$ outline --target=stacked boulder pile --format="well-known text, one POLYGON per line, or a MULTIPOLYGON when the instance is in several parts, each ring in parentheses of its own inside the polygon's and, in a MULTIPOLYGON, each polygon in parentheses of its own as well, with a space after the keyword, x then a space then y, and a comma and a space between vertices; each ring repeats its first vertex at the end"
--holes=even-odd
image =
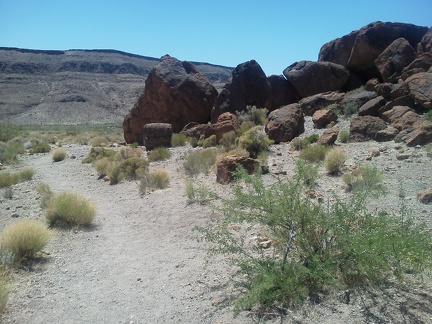
POLYGON ((144 91, 136 104, 125 118, 123 125, 126 142, 143 144, 143 128, 145 124, 158 123, 172 124, 172 132, 181 132, 196 137, 216 135, 218 140, 227 132, 240 127, 234 115, 250 106, 269 109, 269 116, 265 130, 270 139, 277 143, 290 141, 304 132, 304 116, 312 116, 315 128, 328 128, 325 133, 328 139, 320 141, 329 144, 336 139, 337 127, 329 128, 337 122, 339 112, 351 106, 356 107, 356 115, 351 120, 350 141, 394 141, 405 142, 408 146, 422 145, 432 141, 432 123, 424 117, 432 108, 432 28, 402 23, 374 22, 356 31, 323 45, 318 56, 318 61, 301 61, 288 66, 280 76, 273 75, 268 78, 257 62, 253 60, 240 64, 233 70, 231 78, 219 93, 203 75, 189 62, 182 62, 168 55, 161 58, 160 63, 153 68, 147 79, 144 91))

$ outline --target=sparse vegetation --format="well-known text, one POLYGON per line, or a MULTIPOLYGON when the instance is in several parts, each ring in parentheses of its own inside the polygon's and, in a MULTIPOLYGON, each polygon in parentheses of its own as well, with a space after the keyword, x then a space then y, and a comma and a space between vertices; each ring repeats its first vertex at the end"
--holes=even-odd
POLYGON ((342 107, 343 111, 345 117, 349 117, 358 112, 359 106, 353 101, 348 101, 344 103, 343 103, 342 107))
POLYGON ((350 135, 349 130, 343 129, 339 131, 338 136, 338 140, 343 143, 347 143, 349 141, 349 137, 350 135))
POLYGON ((149 171, 148 175, 145 176, 141 179, 140 184, 140 191, 141 193, 145 193, 149 190, 154 189, 164 189, 168 187, 170 182, 170 173, 166 170, 162 168, 158 168, 149 171))
POLYGON ((36 172, 33 168, 29 167, 22 167, 24 168, 20 169, 19 174, 20 181, 28 181, 32 179, 36 172))
POLYGON ((201 173, 207 173, 214 164, 216 160, 217 152, 217 148, 209 148, 201 150, 191 150, 186 154, 185 161, 183 165, 185 172, 188 176, 195 176, 201 173))
POLYGON ((313 144, 315 145, 310 145, 303 149, 299 152, 299 157, 303 160, 313 163, 319 162, 324 160, 326 154, 330 147, 323 145, 313 144))
POLYGON ((332 148, 326 153, 324 161, 324 165, 328 173, 334 175, 340 173, 343 166, 346 160, 346 156, 342 149, 335 147, 336 148, 332 148))
POLYGON ((116 184, 124 180, 133 180, 138 179, 142 177, 147 174, 149 162, 145 159, 138 157, 131 157, 115 165, 112 169, 109 175, 110 180, 110 184, 116 184))
POLYGON ((188 178, 185 181, 185 193, 189 204, 194 203, 196 203, 202 205, 208 204, 210 202, 211 192, 209 188, 202 184, 197 185, 196 187, 192 179, 188 178))
POLYGON ((432 122, 432 110, 428 111, 425 115, 425 119, 431 122, 432 122))
POLYGON ((12 164, 17 162, 18 160, 18 156, 19 154, 23 154, 25 151, 23 144, 20 143, 15 141, 9 141, 5 143, 0 142, 0 163, 7 164, 12 164))
POLYGON ((42 208, 46 208, 48 206, 48 202, 50 199, 54 194, 48 184, 41 184, 36 187, 36 191, 40 196, 40 205, 42 208))
POLYGON ((52 158, 54 162, 58 162, 63 161, 66 157, 67 156, 66 151, 62 148, 58 148, 54 150, 52 154, 52 158))
POLYGON ((14 255, 16 262, 24 258, 31 258, 35 256, 37 252, 41 251, 52 238, 52 234, 45 224, 35 220, 22 220, 5 226, 1 234, 1 246, 11 252, 14 255))
POLYGON ((26 181, 31 180, 35 173, 34 169, 33 169, 29 167, 25 167, 20 170, 21 171, 13 172, 1 172, 0 175, 0 188, 7 187, 14 185, 21 181, 26 181))
POLYGON ((96 208, 93 203, 88 200, 82 195, 78 193, 68 192, 64 192, 52 196, 49 200, 47 206, 45 213, 46 218, 51 227, 57 224, 70 226, 77 225, 90 225, 96 215, 96 208))
POLYGON ((4 310, 9 299, 9 295, 11 290, 11 285, 9 279, 5 270, 0 266, 0 315, 4 310))
POLYGON ((98 148, 92 147, 87 157, 82 160, 82 163, 92 163, 96 161, 105 157, 110 158, 114 158, 116 151, 110 149, 102 148, 98 148))
POLYGON ((43 142, 36 145, 30 149, 30 153, 36 154, 43 153, 47 153, 51 151, 51 148, 49 144, 45 142, 43 142))
POLYGON ((382 171, 376 167, 366 164, 356 168, 350 172, 344 173, 342 177, 343 181, 348 185, 348 189, 359 192, 367 192, 373 196, 377 196, 385 194, 387 190, 382 183, 384 177, 382 171))
POLYGON ((187 140, 187 136, 185 134, 179 133, 173 133, 171 139, 171 146, 176 147, 183 146, 185 145, 187 140))
POLYGON ((237 113, 239 121, 242 123, 245 122, 251 122, 255 125, 262 125, 266 124, 267 120, 267 118, 268 110, 264 108, 258 108, 255 106, 247 106, 245 110, 241 112, 237 113))
POLYGON ((147 157, 150 162, 152 162, 164 160, 169 159, 171 156, 171 152, 165 147, 157 147, 148 152, 148 153, 147 157))
POLYGON ((250 157, 257 158, 260 154, 268 151, 271 144, 273 144, 273 141, 269 139, 267 135, 261 126, 257 126, 250 129, 243 134, 239 139, 239 146, 245 149, 249 152, 250 157))
POLYGON ((213 147, 217 145, 216 136, 217 135, 212 135, 207 138, 205 138, 202 142, 202 147, 205 148, 213 147))
POLYGON ((318 164, 309 163, 298 160, 296 161, 295 174, 297 178, 297 181, 301 182, 309 188, 311 189, 315 187, 317 178, 318 178, 318 170, 320 165, 318 164))
POLYGON ((230 131, 226 133, 225 133, 220 140, 220 143, 223 147, 225 151, 229 151, 233 149, 237 146, 237 136, 235 131, 230 131))
POLYGON ((331 207, 322 205, 304 197, 301 183, 297 181, 277 181, 271 186, 265 186, 261 177, 251 176, 242 170, 239 177, 244 180, 234 183, 229 198, 218 198, 220 203, 214 204, 214 208, 222 217, 214 217, 208 225, 196 228, 201 239, 209 243, 209 255, 221 254, 239 270, 236 280, 241 289, 235 303, 235 311, 250 310, 259 314, 300 304, 307 300, 318 301, 326 294, 347 289, 360 289, 370 287, 378 287, 390 280, 408 280, 403 273, 421 273, 432 266, 432 260, 429 256, 432 251, 432 238, 423 225, 416 224, 406 215, 391 215, 383 211, 371 212, 366 209, 367 195, 354 195, 347 201, 335 197, 331 207), (256 232, 258 228, 258 235, 266 238, 272 244, 266 248, 259 244, 260 240, 250 241, 251 231, 256 232))

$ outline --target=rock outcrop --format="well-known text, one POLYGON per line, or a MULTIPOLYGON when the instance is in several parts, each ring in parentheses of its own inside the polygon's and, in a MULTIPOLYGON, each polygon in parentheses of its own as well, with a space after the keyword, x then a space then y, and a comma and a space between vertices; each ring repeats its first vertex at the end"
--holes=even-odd
POLYGON ((283 107, 274 111, 269 114, 268 118, 268 122, 265 127, 265 130, 269 138, 275 142, 275 143, 286 142, 291 140, 299 135, 304 132, 304 117, 303 113, 299 104, 292 104, 283 107))
POLYGON ((378 132, 386 129, 387 125, 385 121, 378 117, 370 116, 358 116, 352 118, 350 126, 350 140, 354 142, 362 142, 371 140, 375 140, 378 132))
POLYGON ((136 142, 142 144, 142 128, 145 124, 152 123, 167 123, 171 124, 174 132, 180 132, 186 124, 192 122, 205 123, 209 121, 212 108, 217 96, 217 90, 213 87, 205 76, 197 71, 194 65, 189 62, 182 62, 168 55, 161 58, 160 63, 153 68, 146 81, 144 92, 140 97, 138 101, 129 113, 125 118, 123 124, 124 135, 127 143, 131 143, 136 142))
POLYGON ((172 133, 173 133, 171 124, 163 123, 151 123, 143 126, 143 144, 147 150, 151 150, 157 147, 164 146, 170 146, 171 142, 172 133))
POLYGON ((216 181, 221 184, 227 184, 233 180, 234 173, 239 166, 241 166, 250 174, 256 171, 259 166, 259 161, 255 159, 249 157, 241 156, 227 156, 220 161, 217 166, 217 177, 216 181))

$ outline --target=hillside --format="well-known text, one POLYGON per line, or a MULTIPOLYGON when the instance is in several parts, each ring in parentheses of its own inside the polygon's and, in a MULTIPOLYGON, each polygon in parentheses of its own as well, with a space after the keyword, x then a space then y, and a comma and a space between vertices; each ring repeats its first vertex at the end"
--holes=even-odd
MULTIPOLYGON (((69 124, 98 123, 120 123, 126 114, 136 101, 143 90, 146 77, 152 68, 158 63, 159 59, 131 54, 113 50, 84 50, 50 51, 8 48, 1 47, 0 52, 0 120, 20 124, 69 124)), ((232 68, 197 62, 193 62, 199 71, 205 74, 215 87, 220 89, 230 76, 232 68)))

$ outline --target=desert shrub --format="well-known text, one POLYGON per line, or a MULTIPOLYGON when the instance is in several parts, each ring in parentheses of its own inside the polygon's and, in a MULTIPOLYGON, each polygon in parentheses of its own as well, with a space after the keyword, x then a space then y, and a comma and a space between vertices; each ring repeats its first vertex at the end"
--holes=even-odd
POLYGON ((139 144, 136 142, 133 143, 129 146, 133 149, 138 148, 139 144))
POLYGON ((311 189, 315 187, 317 178, 318 178, 318 174, 319 164, 317 164, 309 163, 298 160, 296 162, 295 171, 296 179, 300 182, 304 183, 307 187, 311 188, 311 189))
POLYGON ((252 128, 256 126, 254 122, 252 121, 245 121, 241 123, 239 128, 236 131, 238 137, 239 137, 245 133, 252 128))
POLYGON ((369 164, 366 164, 354 169, 350 172, 344 173, 342 177, 343 181, 348 185, 348 189, 360 192, 367 192, 373 196, 377 196, 385 194, 388 191, 382 183, 384 176, 380 169, 369 164))
POLYGON ((291 146, 292 146, 297 150, 301 150, 305 148, 310 145, 310 143, 307 139, 303 138, 296 138, 291 141, 291 146))
POLYGON ((47 153, 51 151, 51 148, 49 144, 45 142, 44 142, 36 145, 30 149, 30 153, 36 154, 41 153, 47 153))
POLYGON ((425 115, 425 119, 431 122, 432 122, 432 110, 428 111, 425 115))
POLYGON ((53 161, 56 162, 63 161, 66 157, 66 151, 62 148, 58 148, 53 151, 52 156, 53 161))
POLYGON ((102 178, 108 175, 112 169, 114 165, 114 164, 109 158, 105 157, 102 158, 97 160, 93 163, 93 165, 97 172, 99 178, 102 178))
POLYGON ((342 104, 342 109, 345 117, 348 117, 358 112, 359 106, 353 101, 348 101, 342 104))
POLYGON ((96 208, 93 203, 88 200, 82 195, 78 193, 68 192, 63 192, 52 196, 47 203, 47 208, 45 211, 45 216, 51 227, 57 224, 70 226, 73 225, 87 225, 91 224, 96 214, 96 208))
POLYGON ((208 248, 209 255, 222 254, 238 271, 234 278, 242 288, 235 302, 235 311, 250 310, 260 314, 265 312, 300 304, 306 300, 317 301, 323 294, 348 289, 377 287, 389 282, 389 278, 409 280, 402 275, 406 272, 420 273, 431 268, 432 238, 423 225, 416 224, 406 215, 391 215, 379 211, 369 212, 366 207, 367 196, 353 195, 347 200, 341 200, 336 197, 330 207, 315 202, 303 196, 301 183, 294 181, 276 181, 272 186, 266 186, 261 177, 248 175, 243 171, 240 177, 244 180, 233 183, 231 195, 220 199, 212 208, 222 216, 212 218, 208 224, 197 228, 199 238, 209 243, 208 248), (271 247, 267 250, 256 241, 251 241, 249 236, 259 228, 259 234, 271 240, 271 247), (231 230, 233 223, 238 230, 231 230))
POLYGON ((186 143, 187 137, 185 134, 179 133, 173 133, 171 139, 171 146, 175 147, 184 146, 186 143))
POLYGON ((243 134, 239 139, 239 146, 245 149, 249 152, 250 157, 255 158, 260 154, 269 150, 269 146, 275 142, 269 139, 267 135, 261 126, 257 126, 250 129, 243 134))
POLYGON ((0 314, 3 312, 6 307, 7 301, 8 303, 9 296, 11 289, 11 285, 8 277, 5 270, 1 269, 1 266, 0 269, 0 314))
POLYGON ((349 141, 349 137, 350 135, 349 130, 343 129, 344 130, 340 130, 338 134, 338 140, 343 143, 347 143, 349 141))
POLYGON ((90 140, 91 147, 100 147, 105 145, 109 142, 104 136, 98 135, 94 137, 90 140))
POLYGON ((20 170, 19 171, 19 175, 20 181, 28 181, 32 179, 36 172, 33 168, 29 167, 24 167, 20 170))
POLYGON ((110 149, 102 148, 98 148, 92 147, 87 157, 82 160, 82 163, 91 163, 95 162, 95 161, 105 157, 108 158, 114 158, 116 151, 110 149))
POLYGON ((308 162, 312 162, 314 163, 319 162, 324 160, 326 154, 330 147, 323 145, 313 144, 315 145, 310 145, 306 147, 299 152, 299 157, 304 160, 308 162))
POLYGON ((41 184, 36 187, 36 191, 39 195, 40 197, 40 205, 42 208, 46 208, 50 199, 54 194, 48 184, 41 184))
POLYGON ((207 174, 212 166, 213 166, 216 160, 217 152, 217 148, 209 148, 201 150, 192 150, 188 151, 185 157, 185 161, 183 165, 185 172, 188 176, 195 176, 201 173, 207 174))
POLYGON ((165 147, 157 147, 148 152, 148 153, 147 157, 150 162, 152 162, 164 160, 169 159, 171 156, 171 152, 165 147))
POLYGON ((170 175, 168 171, 162 168, 158 168, 149 171, 148 175, 146 175, 141 179, 140 184, 140 191, 141 193, 145 193, 149 190, 154 189, 164 189, 168 187, 170 182, 170 175))
POLYGON ((149 162, 145 159, 138 157, 133 157, 125 160, 115 165, 112 169, 109 175, 110 179, 110 184, 116 184, 123 180, 133 180, 138 179, 144 176, 148 172, 148 168, 149 162))
POLYGON ((3 172, 1 173, 0 174, 0 188, 8 187, 13 185, 19 182, 20 178, 19 173, 15 172, 13 173, 7 172, 3 172))
POLYGON ((114 155, 114 160, 116 161, 120 161, 128 159, 133 157, 137 157, 139 158, 141 157, 143 152, 141 148, 121 147, 119 151, 114 155))
POLYGON ((255 106, 247 106, 245 110, 241 112, 237 113, 238 117, 238 118, 241 123, 249 121, 253 123, 255 125, 263 125, 267 122, 267 118, 268 110, 264 108, 258 108, 255 106))
POLYGON ((52 238, 52 234, 45 224, 35 220, 22 220, 5 226, 1 234, 1 246, 10 251, 16 259, 29 258, 34 257, 37 252, 41 251, 52 238))
POLYGON ((20 127, 16 125, 13 125, 9 123, 1 123, 0 126, 0 141, 2 142, 6 142, 20 135, 21 131, 22 131, 20 127))
POLYGON ((0 163, 7 164, 12 164, 17 162, 18 160, 18 156, 19 154, 23 154, 25 151, 23 144, 14 141, 10 141, 6 143, 4 143, 0 142, 0 163))
POLYGON ((237 136, 235 131, 230 131, 228 132, 223 134, 223 135, 219 142, 223 147, 225 151, 229 151, 235 148, 237 144, 237 136))
POLYGON ((336 148, 332 148, 326 153, 324 161, 324 165, 328 173, 333 174, 338 174, 343 166, 346 160, 346 156, 344 152, 340 148, 334 147, 336 148))
POLYGON ((216 136, 217 135, 212 135, 207 138, 206 138, 202 141, 202 145, 200 145, 204 148, 207 148, 212 147, 217 145, 216 136))
POLYGON ((212 195, 211 191, 206 186, 202 184, 198 184, 196 187, 192 180, 193 179, 187 178, 185 182, 185 192, 186 196, 188 199, 188 204, 196 203, 201 205, 205 205, 209 203, 211 199, 212 195))
POLYGON ((312 144, 313 143, 317 142, 319 138, 319 134, 313 134, 309 136, 308 136, 305 138, 308 142, 312 144))

